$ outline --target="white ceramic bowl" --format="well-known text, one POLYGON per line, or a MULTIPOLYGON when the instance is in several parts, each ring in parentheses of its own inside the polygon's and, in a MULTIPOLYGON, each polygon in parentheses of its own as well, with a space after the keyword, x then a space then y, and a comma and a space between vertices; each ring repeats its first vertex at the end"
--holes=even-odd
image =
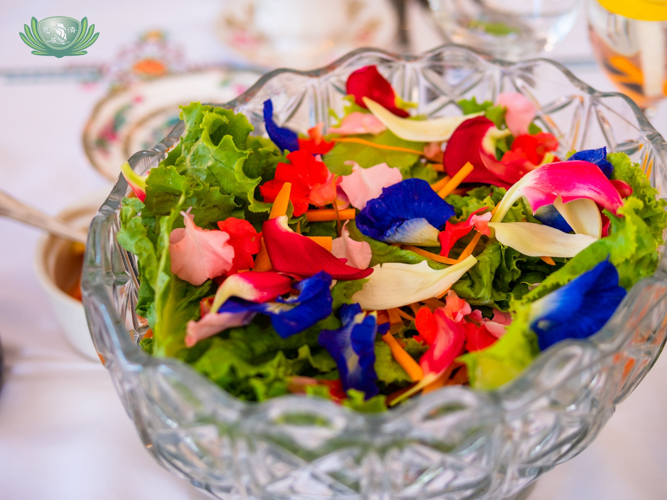
MULTIPOLYGON (((99 357, 91 338, 82 302, 74 298, 64 291, 74 284, 76 280, 76 271, 80 273, 81 269, 74 256, 73 243, 51 235, 45 234, 39 240, 36 248, 34 266, 38 279, 46 293, 65 338, 78 352, 89 359, 99 361, 99 357)), ((83 229, 87 229, 92 219, 105 199, 108 193, 100 191, 86 195, 59 213, 57 217, 63 220, 83 229)))

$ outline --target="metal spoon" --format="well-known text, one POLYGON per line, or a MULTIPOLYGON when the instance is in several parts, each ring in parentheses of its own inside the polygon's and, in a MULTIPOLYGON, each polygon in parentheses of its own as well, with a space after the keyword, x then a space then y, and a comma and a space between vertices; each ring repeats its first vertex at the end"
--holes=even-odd
POLYGON ((49 215, 35 208, 25 204, 17 200, 5 192, 0 189, 0 216, 5 216, 44 230, 53 235, 75 242, 85 244, 87 239, 87 235, 85 231, 73 227, 64 222, 49 215))

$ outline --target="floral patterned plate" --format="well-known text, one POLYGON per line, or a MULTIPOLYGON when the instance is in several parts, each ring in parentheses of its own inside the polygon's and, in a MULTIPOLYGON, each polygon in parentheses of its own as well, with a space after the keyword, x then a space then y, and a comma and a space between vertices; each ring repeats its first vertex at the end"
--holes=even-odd
POLYGON ((258 79, 261 73, 246 69, 219 68, 194 72, 175 74, 147 81, 138 82, 113 90, 96 105, 83 131, 83 144, 86 155, 95 169, 109 179, 116 179, 120 171, 119 166, 138 150, 148 149, 165 137, 179 120, 179 106, 193 101, 208 102, 227 102, 242 93, 258 79))

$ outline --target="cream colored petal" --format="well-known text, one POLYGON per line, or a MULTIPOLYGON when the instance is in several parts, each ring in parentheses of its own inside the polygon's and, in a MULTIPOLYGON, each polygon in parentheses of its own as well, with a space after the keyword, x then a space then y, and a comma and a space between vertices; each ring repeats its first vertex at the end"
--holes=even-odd
POLYGON ((501 243, 516 250, 525 255, 535 257, 547 256, 552 257, 573 257, 598 239, 591 236, 580 234, 569 234, 545 225, 523 222, 499 223, 491 222, 488 226, 495 230, 495 237, 501 243))
POLYGON ((582 234, 592 236, 598 239, 602 236, 602 223, 601 214, 595 202, 589 199, 583 198, 571 201, 567 203, 563 203, 560 195, 553 203, 554 206, 572 228, 576 234, 582 234))

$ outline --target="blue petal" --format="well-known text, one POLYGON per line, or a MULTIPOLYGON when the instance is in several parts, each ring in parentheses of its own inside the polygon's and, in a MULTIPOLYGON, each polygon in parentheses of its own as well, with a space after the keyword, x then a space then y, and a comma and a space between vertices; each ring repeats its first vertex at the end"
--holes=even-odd
POLYGON ((372 315, 363 315, 361 308, 357 303, 350 305, 346 304, 342 305, 340 310, 343 326, 337 330, 321 330, 318 342, 331 354, 337 365, 344 390, 355 389, 364 393, 366 400, 378 394, 379 390, 376 384, 377 376, 374 366, 375 362, 375 355, 374 344, 377 331, 376 317, 372 315))
POLYGON ((330 291, 331 279, 330 275, 324 272, 319 273, 296 284, 295 288, 301 292, 298 296, 286 299, 279 298, 274 302, 256 303, 233 297, 227 300, 220 308, 218 312, 236 313, 249 311, 264 314, 270 316, 273 327, 281 338, 286 338, 305 330, 331 314, 332 310, 332 300, 330 291))
POLYGON ((287 150, 291 152, 299 150, 298 136, 297 133, 286 128, 279 127, 273 120, 273 106, 272 101, 269 99, 263 103, 263 113, 266 130, 271 140, 279 147, 281 151, 287 150))
POLYGON ((537 209, 534 215, 536 219, 537 219, 545 225, 552 227, 567 233, 573 232, 572 228, 553 205, 546 205, 537 209))
POLYGON ((539 348, 543 350, 560 341, 570 338, 582 339, 589 337, 601 329, 613 314, 626 294, 626 290, 618 285, 619 275, 614 265, 606 260, 562 287, 531 304, 531 328, 538 334, 539 348))
POLYGON ((394 185, 383 189, 382 195, 376 199, 370 200, 356 218, 356 225, 362 234, 381 241, 389 241, 399 243, 415 243, 407 240, 413 237, 416 229, 424 229, 424 224, 418 225, 411 225, 401 228, 404 223, 412 219, 423 219, 436 230, 441 229, 450 217, 455 214, 453 207, 443 200, 431 187, 426 181, 412 178, 404 180, 394 185))
POLYGON ((578 152, 572 155, 568 160, 576 160, 585 161, 596 164, 600 168, 607 178, 611 178, 613 167, 611 163, 607 159, 606 147, 601 147, 603 148, 586 150, 578 152))

